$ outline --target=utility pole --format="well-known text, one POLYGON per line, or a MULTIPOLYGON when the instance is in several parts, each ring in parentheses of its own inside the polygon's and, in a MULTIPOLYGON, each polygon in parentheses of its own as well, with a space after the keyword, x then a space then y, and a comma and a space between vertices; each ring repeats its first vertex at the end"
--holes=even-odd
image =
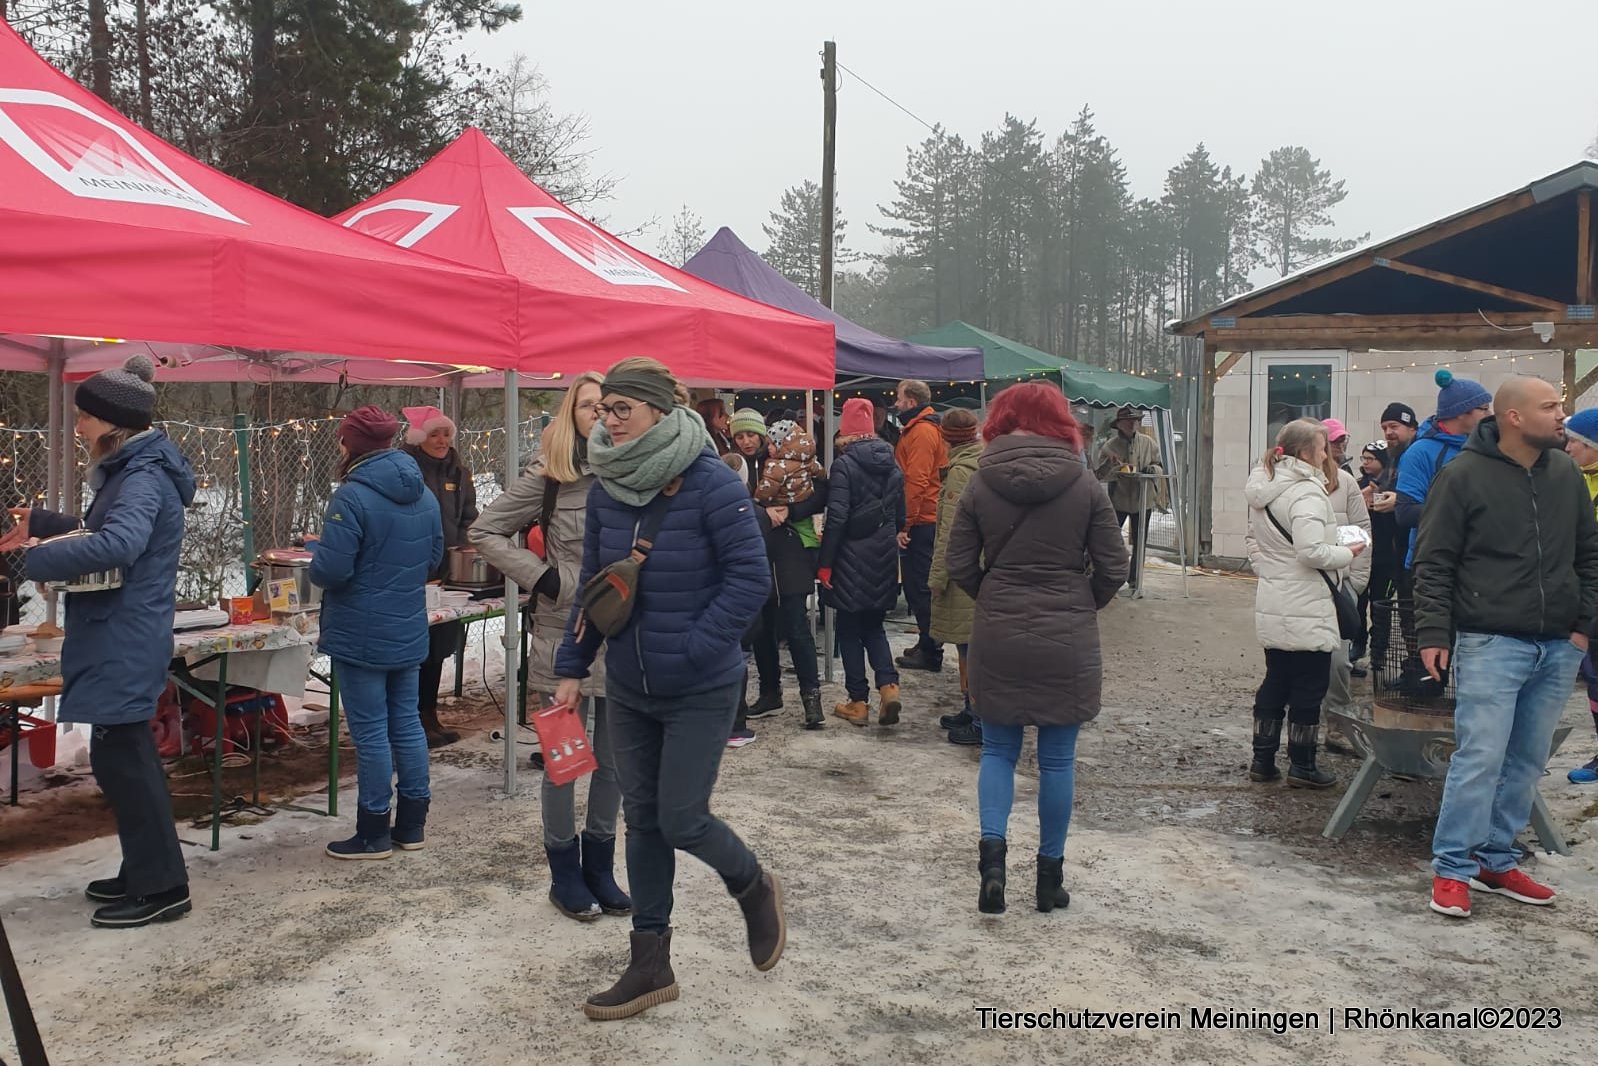
POLYGON ((837 77, 835 41, 825 41, 823 49, 823 64, 821 74, 824 92, 823 154, 821 184, 820 302, 829 308, 833 306, 835 189, 836 109, 837 77))

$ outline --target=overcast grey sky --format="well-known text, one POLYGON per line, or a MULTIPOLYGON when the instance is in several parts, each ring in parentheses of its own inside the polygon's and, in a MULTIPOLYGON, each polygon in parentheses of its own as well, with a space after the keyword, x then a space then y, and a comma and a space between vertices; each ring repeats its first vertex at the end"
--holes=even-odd
MULTIPOLYGON (((837 40, 839 60, 920 116, 974 141, 1010 112, 1036 121, 1051 141, 1087 103, 1127 167, 1135 196, 1159 197, 1165 172, 1202 139, 1218 161, 1251 174, 1269 149, 1302 143, 1349 186, 1338 218, 1340 234, 1386 236, 1515 188, 1577 160, 1598 130, 1598 83, 1593 77, 1598 5, 1591 0, 1348 0, 1334 5, 1258 0, 1063 3, 1038 0, 820 0, 794 5, 732 0, 551 5, 528 0, 523 22, 487 40, 480 58, 496 63, 522 51, 545 72, 555 107, 589 116, 595 167, 622 178, 616 198, 601 210, 617 229, 657 216, 664 224, 685 203, 704 218, 707 235, 728 224, 758 251, 766 246, 760 227, 785 187, 820 175, 820 46, 825 38, 837 40)), ((926 136, 927 130, 845 74, 839 101, 838 183, 852 246, 875 251, 881 242, 867 232, 904 168, 905 148, 926 136)), ((635 242, 653 252, 651 234, 635 242)))

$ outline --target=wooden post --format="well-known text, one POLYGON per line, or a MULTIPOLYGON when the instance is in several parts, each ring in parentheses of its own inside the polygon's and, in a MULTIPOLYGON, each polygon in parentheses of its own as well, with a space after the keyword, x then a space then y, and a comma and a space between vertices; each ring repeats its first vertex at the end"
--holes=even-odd
POLYGON ((1198 458, 1198 476, 1194 504, 1196 516, 1197 548, 1194 559, 1197 564, 1213 552, 1212 524, 1215 430, 1214 418, 1216 377, 1215 357, 1218 351, 1216 344, 1206 337, 1204 345, 1200 371, 1202 375, 1200 414, 1200 436, 1198 458))
POLYGON ((835 230, 835 188, 836 104, 837 86, 835 42, 825 41, 823 51, 824 118, 821 190, 820 262, 820 302, 829 308, 833 306, 833 285, 835 230))
POLYGON ((1583 190, 1578 193, 1578 219, 1576 281, 1576 303, 1589 306, 1594 303, 1593 269, 1594 265, 1591 218, 1591 194, 1589 190, 1583 190))
POLYGON ((1576 374, 1576 353, 1573 347, 1562 350, 1564 405, 1568 413, 1574 414, 1577 397, 1576 390, 1577 383, 1576 374))

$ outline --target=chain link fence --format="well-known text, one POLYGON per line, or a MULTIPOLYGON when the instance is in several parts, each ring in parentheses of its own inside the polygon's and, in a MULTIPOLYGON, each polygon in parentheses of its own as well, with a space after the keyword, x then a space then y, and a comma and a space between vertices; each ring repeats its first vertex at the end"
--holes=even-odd
MULTIPOLYGON (((327 501, 337 484, 338 449, 336 417, 245 427, 172 421, 156 423, 192 463, 197 485, 196 500, 187 512, 177 591, 179 600, 214 604, 220 596, 245 594, 248 577, 244 534, 250 533, 254 552, 288 544, 294 533, 318 530, 327 501)), ((44 506, 52 456, 48 433, 43 427, 13 427, 0 423, 0 504, 8 508, 44 506)), ((503 491, 507 436, 505 426, 460 428, 456 447, 476 486, 479 506, 485 506, 503 491)), ((15 595, 10 618, 0 616, 0 622, 41 622, 46 612, 46 600, 22 579, 21 552, 0 559, 15 595)), ((75 472, 62 511, 82 515, 90 504, 87 450, 75 444, 75 472)), ((518 456, 523 467, 535 450, 544 421, 537 417, 521 424, 518 456)))

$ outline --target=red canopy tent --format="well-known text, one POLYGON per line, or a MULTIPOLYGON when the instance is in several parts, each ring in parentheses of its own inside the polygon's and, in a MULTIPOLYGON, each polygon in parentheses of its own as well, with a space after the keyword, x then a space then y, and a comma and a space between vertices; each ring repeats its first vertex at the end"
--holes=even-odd
POLYGON ((603 367, 628 355, 652 355, 667 363, 681 378, 698 383, 738 384, 785 388, 831 388, 834 377, 834 339, 832 326, 740 297, 641 253, 574 213, 532 181, 478 129, 470 128, 411 176, 334 219, 348 227, 452 261, 511 275, 519 282, 521 371, 552 377, 603 367))
MULTIPOLYGON (((368 239, 211 169, 143 130, 40 58, 10 27, 0 22, 0 304, 0 345, 12 334, 227 344, 258 350, 285 350, 508 367, 515 365, 517 297, 514 284, 500 274, 475 271, 368 239)), ((24 357, 40 354, 36 342, 15 344, 24 357)))

